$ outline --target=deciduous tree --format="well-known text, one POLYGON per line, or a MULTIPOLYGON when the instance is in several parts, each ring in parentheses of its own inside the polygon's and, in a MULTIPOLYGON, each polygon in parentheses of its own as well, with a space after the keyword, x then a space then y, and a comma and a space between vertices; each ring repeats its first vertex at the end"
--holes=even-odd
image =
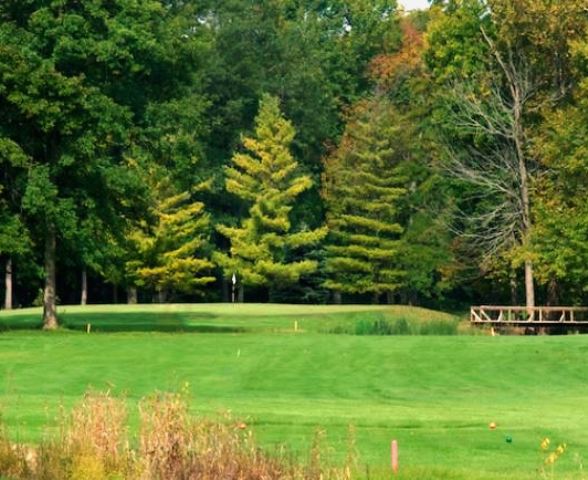
POLYGON ((178 83, 191 80, 195 18, 189 24, 174 17, 182 6, 152 0, 141 2, 118 0, 111 2, 80 2, 67 0, 63 2, 1 2, 0 8, 0 107, 3 113, 3 134, 20 147, 30 159, 22 203, 38 238, 43 239, 45 269, 44 328, 57 327, 56 298, 56 262, 60 243, 75 242, 78 229, 84 219, 96 215, 105 227, 114 229, 134 206, 132 188, 137 184, 131 177, 123 153, 132 141, 132 128, 140 125, 148 103, 154 100, 163 101, 176 92, 178 83))

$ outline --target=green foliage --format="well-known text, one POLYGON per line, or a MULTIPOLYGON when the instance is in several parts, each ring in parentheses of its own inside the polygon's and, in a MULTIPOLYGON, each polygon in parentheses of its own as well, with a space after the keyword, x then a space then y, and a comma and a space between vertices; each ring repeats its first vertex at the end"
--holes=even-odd
POLYGON ((118 0, 113 2, 3 2, 0 6, 0 108, 5 119, 0 127, 0 157, 25 158, 27 168, 13 174, 10 183, 11 208, 20 212, 22 221, 41 242, 53 231, 58 239, 57 255, 47 253, 46 264, 54 264, 59 259, 70 268, 82 265, 102 274, 112 269, 107 265, 113 238, 122 236, 128 221, 141 215, 145 202, 145 190, 125 156, 130 150, 151 149, 154 155, 173 168, 174 176, 185 178, 198 154, 195 144, 200 134, 186 135, 185 118, 193 121, 203 109, 194 99, 199 84, 194 73, 199 55, 205 48, 194 28, 194 8, 189 5, 148 0, 144 2, 118 0), (163 124, 173 124, 170 113, 178 119, 180 110, 189 112, 182 119, 182 128, 174 138, 163 124), (174 102, 177 97, 192 103, 193 108, 178 107, 174 102))
POLYGON ((210 216, 204 212, 203 202, 192 202, 187 191, 168 196, 158 200, 151 213, 156 220, 151 230, 148 225, 131 233, 130 240, 136 247, 139 259, 127 262, 127 271, 131 271, 137 286, 148 286, 162 293, 175 292, 192 293, 201 291, 202 287, 216 280, 209 273, 213 266, 212 262, 206 258, 207 245, 210 227, 210 216))
MULTIPOLYGON (((65 303, 82 268, 93 278, 123 287, 136 285, 141 267, 143 286, 176 290, 196 267, 168 254, 190 242, 179 233, 190 221, 179 217, 208 218, 194 200, 204 203, 211 224, 221 225, 210 240, 218 252, 217 261, 226 276, 236 272, 245 284, 270 286, 270 300, 326 302, 330 289, 354 295, 390 293, 388 300, 437 303, 447 296, 469 301, 461 290, 477 291, 463 272, 486 278, 479 294, 488 300, 509 283, 515 301, 520 265, 534 263, 540 289, 555 286, 577 304, 586 298, 584 176, 588 21, 585 0, 432 0, 429 11, 399 15, 396 0, 270 1, 263 3, 240 0, 187 2, 172 0, 52 1, 0 1, 0 256, 17 260, 16 294, 29 304, 39 287, 28 284, 25 271, 56 264, 65 303), (480 166, 478 180, 503 187, 502 193, 438 174, 451 155, 468 165, 480 166), (521 201, 517 178, 529 178, 530 208, 525 220, 506 222, 521 201), (144 172, 163 172, 171 190, 153 196, 144 172), (511 238, 494 249, 467 240, 489 231, 511 238), (291 124, 257 105, 274 103, 264 93, 274 96, 291 124), (529 175, 503 167, 505 158, 521 159, 529 175), (58 246, 55 255, 41 251, 54 232, 58 246), (163 210, 170 208, 177 224, 163 222, 163 210), (332 231, 328 241, 323 243, 325 215, 332 231), (182 191, 189 195, 175 206, 167 205, 182 191), (209 188, 196 194, 193 187, 205 182, 209 188), (501 131, 516 120, 516 129, 501 131)), ((201 247, 192 249, 192 260, 206 257, 201 247)), ((196 277, 212 279, 203 265, 196 277)), ((101 302, 110 296, 97 284, 101 302)))
POLYGON ((427 66, 436 80, 442 82, 454 79, 462 79, 476 77, 480 78, 480 74, 488 64, 491 59, 488 45, 484 42, 480 28, 484 27, 490 33, 494 30, 488 14, 488 7, 485 1, 477 0, 465 0, 455 4, 444 10, 438 7, 433 8, 427 30, 426 39, 428 46, 424 56, 427 66))
POLYGON ((397 296, 403 303, 439 301, 448 290, 455 285, 455 276, 452 272, 454 257, 451 247, 452 235, 448 228, 453 217, 447 179, 439 172, 438 160, 441 153, 438 138, 438 127, 430 115, 436 98, 429 95, 434 85, 426 69, 423 53, 426 48, 423 32, 431 15, 430 11, 411 15, 403 19, 401 24, 403 33, 402 46, 399 51, 377 56, 372 62, 371 71, 380 93, 388 98, 395 111, 388 122, 396 124, 394 143, 407 192, 399 200, 397 217, 404 230, 401 236, 399 260, 399 265, 404 275, 397 296))
POLYGON ((290 261, 291 251, 318 244, 326 234, 326 229, 311 230, 292 225, 290 214, 294 202, 298 196, 313 185, 309 176, 298 174, 297 163, 288 151, 295 134, 292 124, 282 116, 277 99, 268 95, 263 97, 256 121, 255 137, 244 138, 243 145, 248 153, 236 153, 233 157, 233 166, 226 169, 226 189, 251 205, 248 210, 249 217, 242 220, 240 227, 218 226, 217 230, 231 242, 230 254, 218 253, 213 257, 223 269, 227 278, 235 273, 244 285, 285 285, 297 282, 301 276, 308 275, 316 270, 318 262, 310 260, 290 261))
POLYGON ((404 181, 399 166, 401 159, 394 145, 398 132, 392 107, 383 99, 378 98, 357 106, 339 147, 325 160, 324 197, 328 208, 327 219, 330 232, 330 239, 326 248, 326 269, 328 276, 324 286, 334 291, 350 293, 363 293, 370 292, 376 295, 386 292, 394 292, 400 285, 403 272, 398 268, 399 239, 403 229, 398 222, 397 204, 400 197, 407 192, 403 187, 404 181))
MULTIPOLYGON (((542 150, 554 137, 551 131, 560 129, 550 111, 559 104, 563 104, 576 81, 573 74, 572 45, 582 38, 588 24, 583 2, 569 2, 492 0, 487 2, 469 1, 451 2, 443 9, 436 9, 428 31, 427 64, 435 81, 439 84, 434 119, 438 125, 439 138, 446 146, 449 169, 458 179, 453 195, 455 204, 462 212, 456 223, 456 230, 462 230, 461 240, 470 245, 466 261, 477 265, 481 272, 514 284, 511 301, 516 301, 516 270, 525 264, 526 298, 532 298, 534 276, 543 286, 565 276, 564 258, 546 254, 542 259, 531 244, 557 242, 555 232, 560 229, 563 236, 570 237, 569 230, 575 230, 582 237, 583 228, 570 223, 571 219, 560 223, 553 208, 558 201, 558 187, 550 183, 549 148, 542 150), (553 119, 545 122, 544 114, 553 119)), ((560 142, 559 149, 568 150, 570 146, 560 142)), ((550 292, 548 302, 559 301, 550 292)))
POLYGON ((548 172, 538 180, 536 191, 536 220, 537 224, 532 241, 532 247, 537 259, 539 280, 544 284, 554 281, 576 301, 580 301, 588 283, 588 274, 586 267, 588 260, 588 252, 586 240, 588 233, 588 208, 586 200, 588 180, 588 84, 584 76, 583 84, 578 91, 573 104, 556 111, 547 113, 544 130, 535 138, 535 150, 548 172))
POLYGON ((31 244, 31 240, 29 236, 28 231, 19 216, 14 214, 10 214, 7 210, 1 208, 2 206, 0 202, 0 255, 22 255, 29 251, 31 244))
POLYGON ((323 141, 337 137, 341 127, 341 108, 349 105, 370 90, 365 70, 373 56, 384 51, 394 50, 399 42, 400 33, 397 23, 396 2, 392 0, 342 0, 326 3, 313 0, 302 2, 266 2, 262 8, 240 0, 209 2, 206 6, 206 18, 216 29, 213 47, 214 53, 206 67, 211 79, 209 93, 213 106, 211 113, 214 117, 213 146, 221 150, 232 149, 237 142, 239 132, 248 127, 256 111, 259 98, 265 91, 282 99, 282 107, 296 127, 297 135, 293 145, 303 166, 317 174, 320 170, 319 159, 324 150, 323 141))
POLYGON ((529 75, 535 76, 535 81, 540 87, 534 95, 539 99, 543 99, 544 95, 553 95, 553 91, 557 91, 556 98, 564 97, 574 82, 573 67, 574 59, 570 52, 570 45, 584 39, 588 28, 585 0, 568 0, 564 2, 553 2, 549 0, 490 0, 489 5, 497 32, 498 47, 504 49, 509 48, 517 52, 520 57, 524 56, 529 75))

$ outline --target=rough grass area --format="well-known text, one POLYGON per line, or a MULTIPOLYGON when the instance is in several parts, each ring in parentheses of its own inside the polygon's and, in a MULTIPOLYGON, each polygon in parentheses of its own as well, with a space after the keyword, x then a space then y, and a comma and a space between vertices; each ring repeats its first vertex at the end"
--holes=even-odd
MULTIPOLYGON (((395 438, 400 444, 401 479, 485 480, 554 478, 577 479, 588 477, 580 468, 588 459, 588 417, 583 406, 588 396, 588 371, 585 367, 588 336, 537 337, 336 335, 325 333, 342 324, 376 319, 370 315, 382 314, 379 307, 347 311, 342 319, 337 308, 326 307, 321 318, 316 309, 291 306, 247 306, 239 314, 218 323, 243 328, 246 332, 206 333, 121 332, 105 333, 18 331, 0 333, 0 408, 12 439, 25 443, 42 441, 45 424, 56 426, 60 405, 71 408, 90 387, 124 396, 133 412, 140 399, 156 390, 173 391, 188 385, 192 412, 212 417, 228 410, 253 428, 265 449, 284 443, 303 461, 307 456, 317 427, 325 431, 328 456, 341 465, 345 463, 349 425, 354 426, 361 478, 389 478, 389 444, 395 438), (564 442, 567 450, 551 465, 545 463, 548 454, 564 442), (548 452, 541 451, 540 444, 547 436, 551 441, 548 452), (299 321, 299 332, 293 332, 293 320, 299 321), (497 429, 488 429, 489 422, 496 422, 497 429)), ((86 314, 102 315, 105 322, 125 326, 127 315, 140 315, 139 310, 111 308, 81 310, 66 307, 65 319, 78 314, 81 326, 86 314)), ((152 309, 149 322, 168 311, 186 318, 205 307, 191 306, 185 313, 163 306, 152 309)), ((415 310, 414 321, 426 321, 427 310, 415 310)), ((211 308, 210 315, 220 315, 229 306, 211 308)), ((131 429, 138 430, 138 415, 130 416, 131 429)), ((397 318, 409 318, 410 309, 405 308, 397 318)), ((19 315, 9 317, 1 316, 12 325, 19 315)))
POLYGON ((344 465, 340 467, 326 466, 324 462, 320 434, 315 438, 306 463, 297 463, 283 448, 270 453, 258 447, 252 432, 244 422, 235 420, 228 416, 215 421, 190 415, 186 397, 181 394, 158 393, 142 400, 139 406, 140 426, 136 435, 130 435, 127 423, 128 412, 124 400, 114 398, 108 393, 89 393, 69 416, 64 416, 59 427, 59 434, 46 437, 37 445, 27 445, 12 441, 0 425, 0 478, 32 480, 197 480, 301 480, 350 480, 356 468, 355 457, 352 448, 344 465))

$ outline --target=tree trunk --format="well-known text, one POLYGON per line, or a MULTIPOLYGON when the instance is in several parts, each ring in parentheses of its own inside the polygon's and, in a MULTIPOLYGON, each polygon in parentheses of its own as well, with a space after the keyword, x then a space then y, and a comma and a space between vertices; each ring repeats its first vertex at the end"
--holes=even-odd
POLYGON ((238 285, 238 289, 237 298, 238 296, 237 302, 240 303, 244 303, 244 285, 240 284, 238 285))
POLYGON ((161 304, 166 303, 167 297, 167 293, 165 289, 164 289, 157 291, 157 302, 161 304))
POLYGON ((82 269, 81 286, 81 297, 80 304, 82 305, 86 305, 87 303, 88 292, 87 275, 87 271, 85 267, 82 269))
POLYGON ((58 323, 56 307, 56 234, 54 225, 48 224, 45 242, 45 282, 43 300, 43 329, 49 330, 53 330, 58 327, 58 323))
POLYGON ((130 286, 127 290, 127 303, 130 304, 137 304, 138 302, 138 297, 137 288, 134 286, 130 286))
POLYGON ((333 303, 338 305, 342 304, 342 295, 340 291, 334 291, 333 294, 333 303))
POLYGON ((530 309, 535 307, 535 299, 534 280, 533 265, 531 261, 527 260, 525 263, 525 279, 526 301, 526 307, 530 309))
POLYGON ((509 281, 510 287, 511 305, 516 306, 518 305, 519 300, 518 293, 518 289, 516 273, 515 269, 512 269, 509 281))
MULTIPOLYGON (((522 242, 524 246, 527 243, 531 233, 532 226, 531 222, 529 197, 527 171, 524 160, 519 160, 520 173, 522 178, 521 183, 521 194, 523 205, 523 237, 522 242)), ((529 314, 531 308, 535 307, 535 299, 534 272, 532 260, 526 259, 524 266, 526 303, 526 307, 529 308, 529 314)))
POLYGON ((371 304, 378 305, 379 303, 380 297, 380 293, 378 292, 374 292, 372 296, 371 304))
POLYGON ((117 284, 113 284, 113 304, 118 304, 119 300, 118 295, 118 286, 117 284))
POLYGON ((231 297, 229 293, 230 288, 229 286, 229 282, 224 276, 221 280, 221 290, 222 302, 227 303, 232 301, 231 297))
POLYGON ((556 306, 560 303, 559 296, 559 286, 556 278, 552 277, 549 282, 547 288, 547 306, 556 306))
POLYGON ((9 257, 6 262, 5 279, 5 295, 4 308, 7 310, 11 310, 13 306, 13 291, 12 293, 13 285, 13 279, 12 258, 9 257))
MULTIPOLYGON (((515 89, 515 94, 513 95, 515 102, 514 120, 515 133, 514 137, 518 161, 520 181, 520 191, 522 206, 522 241, 523 247, 528 241, 531 233, 532 227, 530 206, 529 181, 524 145, 524 132, 522 124, 522 108, 518 91, 515 89)), ((525 283, 526 305, 529 309, 535 307, 535 299, 534 280, 533 265, 531 260, 525 260, 525 283)))
POLYGON ((388 291, 387 293, 386 291, 386 302, 389 306, 390 305, 394 304, 394 294, 392 291, 388 291))

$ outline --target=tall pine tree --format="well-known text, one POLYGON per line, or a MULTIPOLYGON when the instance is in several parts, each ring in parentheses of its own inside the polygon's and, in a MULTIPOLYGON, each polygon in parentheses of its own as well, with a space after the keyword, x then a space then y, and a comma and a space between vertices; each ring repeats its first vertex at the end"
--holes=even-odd
POLYGON ((208 258, 207 250, 210 230, 210 215, 205 212, 203 202, 192 201, 188 192, 177 193, 164 179, 158 184, 159 196, 155 201, 151 213, 154 220, 151 226, 146 223, 130 234, 130 240, 136 247, 138 258, 127 262, 127 270, 134 279, 136 285, 149 287, 157 291, 160 303, 166 301, 169 294, 177 292, 186 293, 198 293, 202 287, 216 280, 210 273, 214 265, 208 258))
POLYGON ((401 284, 402 272, 398 265, 399 237, 403 230, 397 219, 397 202, 406 190, 401 186, 403 181, 398 165, 398 157, 394 148, 394 139, 397 132, 390 114, 390 105, 382 98, 357 104, 348 123, 340 145, 325 161, 324 196, 327 207, 327 222, 329 230, 326 265, 328 278, 324 286, 334 292, 337 302, 341 293, 357 294, 372 293, 374 301, 378 301, 381 294, 394 292, 401 284))
POLYGON ((296 132, 291 123, 282 116, 277 98, 265 94, 260 103, 260 108, 256 120, 255 137, 244 138, 243 145, 248 153, 236 153, 232 159, 233 166, 226 169, 226 188, 249 205, 248 214, 239 227, 219 226, 218 231, 230 240, 230 252, 216 254, 215 259, 228 277, 236 274, 242 285, 282 287, 297 282, 301 276, 313 273, 317 268, 317 262, 310 260, 293 261, 292 257, 296 250, 318 243, 326 236, 326 228, 310 230, 293 225, 290 214, 297 197, 312 186, 310 176, 299 174, 296 162, 289 151, 296 132))

